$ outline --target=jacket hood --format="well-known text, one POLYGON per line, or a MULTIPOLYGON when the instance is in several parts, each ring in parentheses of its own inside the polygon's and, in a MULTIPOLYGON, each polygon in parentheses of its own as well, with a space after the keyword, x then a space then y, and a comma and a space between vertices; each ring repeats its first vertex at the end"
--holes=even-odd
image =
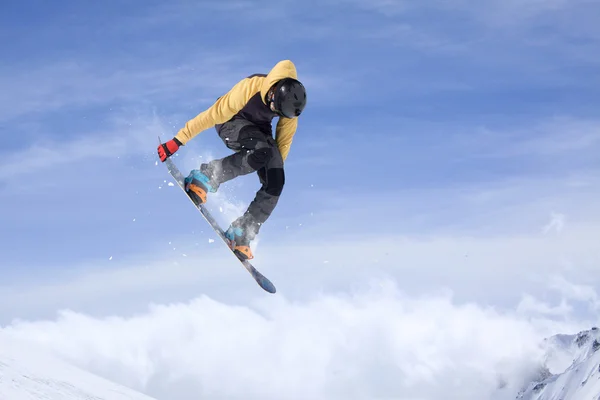
POLYGON ((275 83, 284 78, 292 78, 297 79, 297 73, 296 68, 292 61, 288 60, 282 60, 275 65, 266 76, 261 89, 261 99, 266 105, 265 100, 266 96, 269 90, 275 83))

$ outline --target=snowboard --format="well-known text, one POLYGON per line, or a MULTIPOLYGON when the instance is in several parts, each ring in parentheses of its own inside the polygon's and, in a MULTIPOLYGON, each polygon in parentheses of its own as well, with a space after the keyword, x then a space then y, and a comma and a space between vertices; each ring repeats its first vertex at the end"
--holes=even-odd
POLYGON ((272 282, 263 275, 247 260, 240 259, 234 252, 229 240, 225 235, 224 230, 219 225, 204 204, 198 205, 194 203, 185 190, 185 178, 174 163, 171 156, 164 161, 171 176, 174 178, 178 185, 183 191, 185 195, 198 210, 208 223, 214 230, 219 237, 223 240, 230 252, 246 269, 261 288, 270 293, 275 293, 276 289, 272 282))

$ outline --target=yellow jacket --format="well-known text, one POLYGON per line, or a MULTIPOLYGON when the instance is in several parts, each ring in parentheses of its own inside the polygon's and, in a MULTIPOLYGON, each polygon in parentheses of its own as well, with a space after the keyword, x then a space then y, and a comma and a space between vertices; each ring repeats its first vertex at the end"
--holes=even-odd
MULTIPOLYGON (((184 145, 190 140, 201 132, 216 125, 225 123, 241 111, 249 100, 259 92, 262 102, 266 105, 265 99, 268 91, 277 81, 287 77, 297 79, 297 72, 294 64, 289 60, 283 60, 276 64, 267 75, 261 74, 253 75, 243 79, 233 86, 231 90, 216 100, 213 105, 190 120, 184 126, 175 136, 184 145)), ((297 118, 286 118, 279 115, 275 137, 276 142, 284 161, 288 155, 294 134, 297 128, 297 118)))

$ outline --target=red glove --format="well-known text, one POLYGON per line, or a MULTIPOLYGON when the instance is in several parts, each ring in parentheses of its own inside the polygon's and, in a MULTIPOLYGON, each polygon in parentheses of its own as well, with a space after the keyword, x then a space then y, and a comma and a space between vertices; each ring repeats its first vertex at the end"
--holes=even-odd
POLYGON ((161 161, 163 162, 169 157, 177 151, 182 144, 177 138, 173 138, 173 139, 169 141, 158 146, 157 150, 161 161))

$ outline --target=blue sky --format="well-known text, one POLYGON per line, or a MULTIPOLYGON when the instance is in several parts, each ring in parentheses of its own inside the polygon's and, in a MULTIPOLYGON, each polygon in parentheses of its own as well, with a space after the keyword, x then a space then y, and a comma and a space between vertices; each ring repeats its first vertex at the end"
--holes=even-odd
MULTIPOLYGON (((165 174, 152 164, 156 132, 168 139, 188 120, 244 75, 267 70, 279 59, 292 58, 309 88, 310 102, 289 161, 287 195, 273 221, 271 233, 276 237, 277 220, 301 212, 326 209, 328 201, 309 192, 315 187, 344 196, 358 195, 366 198, 392 196, 400 190, 484 184, 522 176, 553 176, 573 167, 587 168, 596 162, 593 156, 583 159, 567 154, 532 154, 533 148, 517 154, 503 154, 505 149, 534 141, 553 140, 564 126, 593 118, 598 97, 593 24, 571 23, 568 15, 585 16, 590 5, 583 3, 571 9, 496 3, 474 10, 458 2, 451 10, 434 2, 418 7, 392 2, 326 2, 317 14, 310 12, 314 4, 292 7, 290 1, 266 7, 249 2, 209 3, 130 2, 110 7, 61 2, 47 9, 44 4, 10 3, 3 14, 3 36, 13 38, 4 50, 2 127, 6 134, 19 137, 3 149, 12 168, 21 170, 20 175, 49 186, 44 194, 46 206, 38 207, 9 171, 4 178, 5 214, 23 231, 9 237, 7 261, 20 266, 38 261, 43 252, 22 252, 30 240, 44 241, 48 246, 41 259, 52 264, 80 257, 102 257, 138 251, 163 239, 166 232, 183 233, 203 221, 184 218, 187 225, 172 223, 161 228, 158 221, 176 217, 167 211, 176 200, 155 190, 165 174), (44 156, 31 150, 35 145, 52 152, 52 160, 35 162, 44 156), (481 151, 498 153, 496 157, 479 157, 481 151), (291 200, 307 192, 309 198, 298 202, 291 200), (35 29, 21 23, 25 14, 35 29), (34 167, 44 168, 43 174, 27 171, 34 167), (552 127, 552 118, 568 119, 552 127), (547 128, 533 131, 541 123, 547 128), (490 139, 484 131, 495 131, 490 139), (500 9, 492 16, 490 7, 500 9)), ((206 131, 184 152, 187 156, 206 148, 223 157, 226 153, 212 131, 206 131)), ((359 233, 366 225, 357 220, 353 230, 359 233)))
MULTIPOLYGON (((4 144, 0 149, 0 209, 2 256, 0 264, 0 325, 15 319, 51 318, 62 308, 99 316, 143 312, 149 303, 185 301, 205 294, 227 305, 269 301, 224 249, 178 189, 168 185, 169 175, 156 156, 157 136, 168 141, 184 124, 245 76, 267 71, 279 60, 291 58, 308 90, 308 101, 286 165, 286 184, 279 206, 262 230, 256 252, 257 267, 274 281, 282 298, 307 302, 313 296, 351 293, 379 278, 390 279, 399 290, 416 296, 449 289, 458 299, 551 317, 578 316, 570 326, 586 325, 597 310, 599 250, 594 237, 599 237, 600 127, 597 111, 600 100, 598 5, 588 1, 425 1, 353 0, 253 2, 131 1, 96 4, 79 2, 4 2, 0 8, 1 63, 0 68, 0 130, 4 144)), ((243 210, 258 188, 258 177, 251 175, 226 184, 209 203, 225 226, 243 210)), ((206 159, 230 154, 211 128, 199 135, 174 158, 184 173, 206 159)))
MULTIPOLYGON (((585 210, 564 196, 584 198, 596 189, 598 128, 595 112, 599 91, 594 54, 599 33, 590 16, 595 6, 584 2, 532 4, 494 2, 472 8, 461 2, 448 3, 428 2, 416 7, 400 2, 329 2, 296 6, 288 1, 269 6, 241 1, 224 3, 194 2, 130 2, 106 7, 64 2, 48 7, 43 3, 6 3, 2 14, 3 46, 1 129, 4 133, 1 184, 4 253, 3 275, 26 281, 91 264, 110 270, 120 260, 180 248, 176 253, 223 250, 208 242, 204 224, 175 189, 165 185, 166 171, 156 164, 155 148, 158 134, 165 140, 173 136, 182 125, 245 75, 266 71, 280 59, 292 58, 308 88, 310 99, 286 167, 287 179, 284 197, 260 239, 273 246, 311 236, 310 229, 318 230, 320 239, 402 234, 427 235, 442 229, 486 230, 490 208, 547 200, 548 205, 528 217, 538 223, 567 205, 576 213, 585 210), (515 189, 513 198, 494 197, 475 205, 462 195, 515 189), (573 180, 591 181, 589 185, 572 185, 573 180), (172 245, 189 241, 194 247, 172 245), (36 29, 22 23, 25 17, 36 29)), ((200 134, 176 159, 183 170, 192 168, 204 157, 221 157, 229 154, 211 129, 200 134)), ((223 194, 243 209, 257 188, 257 179, 250 175, 223 187, 223 194)), ((493 229, 516 230, 529 229, 519 214, 512 225, 496 220, 493 229)), ((220 220, 228 224, 235 212, 220 220)))

